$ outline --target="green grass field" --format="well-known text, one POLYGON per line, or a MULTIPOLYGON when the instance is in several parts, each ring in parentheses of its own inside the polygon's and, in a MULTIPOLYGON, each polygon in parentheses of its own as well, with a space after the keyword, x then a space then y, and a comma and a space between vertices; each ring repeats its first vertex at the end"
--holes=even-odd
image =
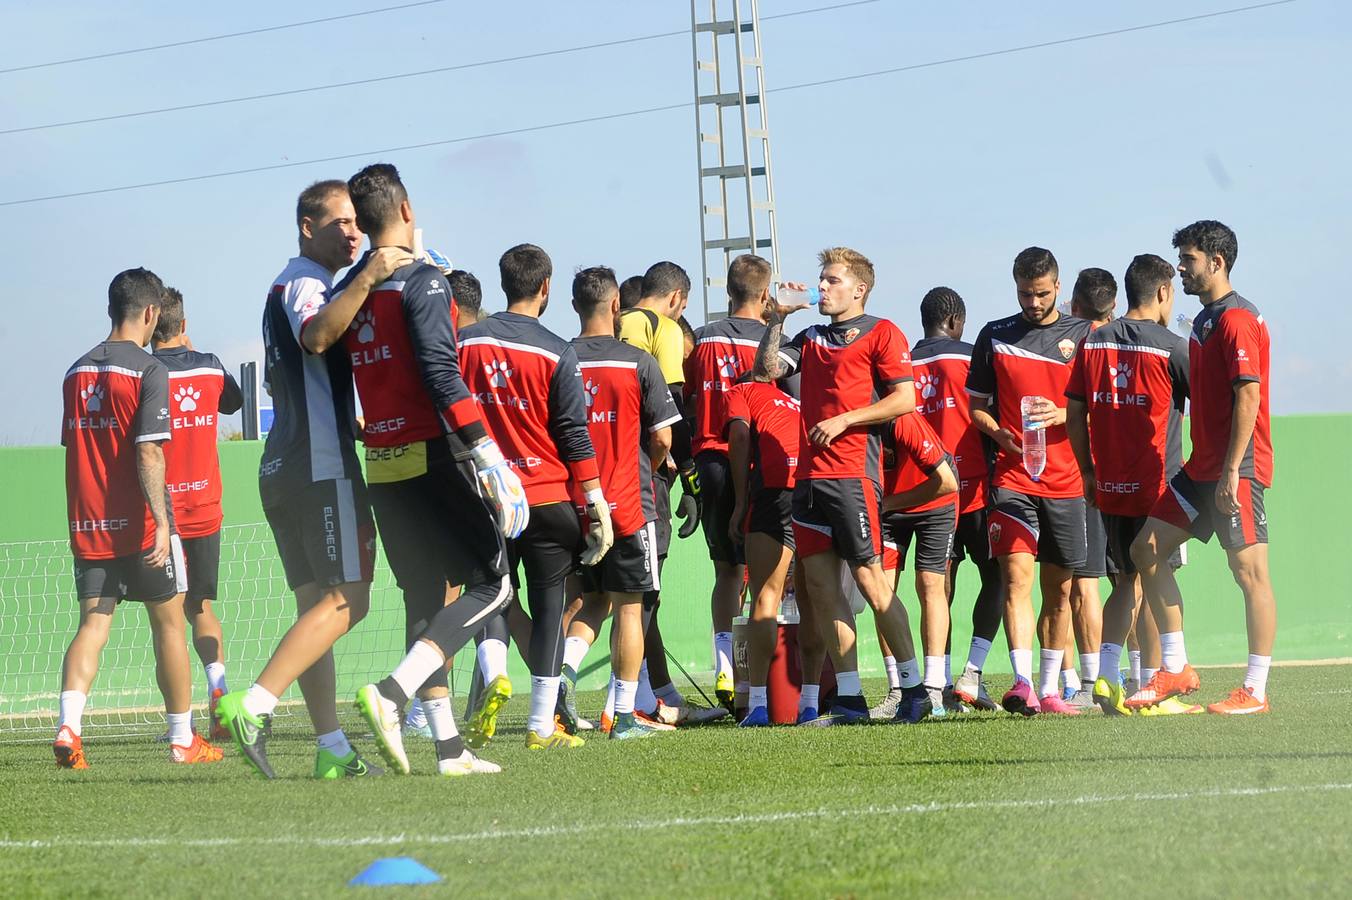
MULTIPOLYGON (((431 743, 410 743, 416 776, 318 784, 306 778, 314 757, 307 734, 280 730, 270 746, 279 780, 264 783, 233 755, 213 766, 174 768, 159 745, 101 739, 86 746, 93 768, 79 773, 55 769, 47 745, 0 745, 0 896, 325 896, 381 890, 401 896, 884 896, 1335 896, 1352 894, 1352 716, 1352 668, 1322 667, 1273 670, 1274 713, 1239 720, 1210 716, 1109 720, 1096 713, 1075 719, 1018 720, 1001 715, 970 715, 914 726, 744 730, 718 725, 636 742, 591 741, 578 751, 528 755, 522 744, 519 699, 486 757, 504 765, 503 775, 437 780, 431 743), (345 883, 377 857, 411 855, 445 877, 432 888, 347 889, 345 883)), ((1205 670, 1201 698, 1215 700, 1238 681, 1239 670, 1205 670)), ((584 712, 601 698, 584 694, 584 712)))

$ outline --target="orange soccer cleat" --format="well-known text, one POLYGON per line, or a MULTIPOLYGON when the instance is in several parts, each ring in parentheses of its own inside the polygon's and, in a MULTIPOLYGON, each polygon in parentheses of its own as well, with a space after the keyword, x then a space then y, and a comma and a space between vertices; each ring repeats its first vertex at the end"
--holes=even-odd
POLYGON ((231 739, 231 733, 217 718, 217 708, 220 698, 224 695, 224 691, 219 688, 211 692, 209 703, 210 735, 211 740, 226 741, 231 739))
POLYGON ((1171 673, 1161 667, 1148 682, 1125 700, 1125 706, 1131 709, 1139 709, 1154 705, 1173 696, 1191 694, 1200 688, 1200 679, 1191 665, 1185 665, 1180 673, 1171 673))
POLYGON ((171 744, 170 749, 171 761, 178 764, 210 763, 220 761, 223 757, 223 753, 220 749, 209 743, 194 731, 192 743, 186 746, 171 744))
POLYGON ((1253 694, 1252 689, 1246 686, 1241 686, 1233 691, 1226 699, 1207 706, 1207 711, 1211 713, 1231 715, 1239 715, 1270 712, 1270 706, 1266 697, 1259 701, 1253 694))
POLYGON ((62 768, 75 769, 88 769, 89 766, 82 749, 82 742, 81 737, 75 734, 69 727, 62 725, 52 746, 57 765, 62 768))

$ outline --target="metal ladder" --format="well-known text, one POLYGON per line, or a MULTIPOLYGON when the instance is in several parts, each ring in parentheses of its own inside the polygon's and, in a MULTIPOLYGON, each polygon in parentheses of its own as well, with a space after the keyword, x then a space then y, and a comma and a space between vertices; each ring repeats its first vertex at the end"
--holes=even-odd
POLYGON ((697 151, 705 322, 726 316, 724 292, 717 289, 712 300, 718 309, 711 309, 710 288, 725 289, 727 268, 734 257, 748 251, 768 258, 775 283, 780 277, 764 75, 757 0, 691 0, 697 151), (724 65, 735 64, 736 84, 732 86, 724 65), (731 15, 721 19, 720 11, 731 15))

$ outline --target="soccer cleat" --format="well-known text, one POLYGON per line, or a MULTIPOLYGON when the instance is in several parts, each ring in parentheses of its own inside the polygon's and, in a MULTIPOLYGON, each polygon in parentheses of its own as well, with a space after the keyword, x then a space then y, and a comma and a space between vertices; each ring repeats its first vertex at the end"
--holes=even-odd
POLYGON ((575 684, 576 674, 570 669, 565 667, 560 680, 558 697, 556 703, 556 716, 570 734, 576 734, 579 729, 575 684))
POLYGON ((600 732, 607 734, 613 729, 614 719, 611 714, 603 712, 600 721, 600 732))
POLYGON ((1061 691, 1060 696, 1063 701, 1069 702, 1073 697, 1077 690, 1068 686, 1064 686, 1061 691))
POLYGON ((228 740, 231 736, 228 730, 219 723, 216 713, 219 701, 224 694, 222 689, 217 688, 211 692, 209 702, 210 738, 214 741, 228 740))
POLYGON ((1263 713, 1270 711, 1270 705, 1266 696, 1261 700, 1254 697, 1252 689, 1247 686, 1241 686, 1233 691, 1226 699, 1206 706, 1208 712, 1217 714, 1236 715, 1263 713))
POLYGON ((425 722, 421 726, 412 724, 406 721, 402 727, 402 735, 406 738, 413 737, 431 739, 431 732, 430 725, 425 722))
POLYGON ((901 689, 903 696, 893 720, 894 722, 904 724, 917 724, 934 712, 934 697, 939 696, 940 709, 942 706, 942 689, 932 689, 920 684, 913 687, 901 689))
POLYGON ((223 695, 218 701, 216 714, 219 722, 230 734, 244 759, 263 777, 270 779, 275 777, 266 754, 266 745, 271 733, 271 716, 253 716, 243 707, 244 691, 237 691, 223 695))
POLYGON ((1131 716, 1134 712, 1124 704, 1126 695, 1122 684, 1111 681, 1105 677, 1101 677, 1096 680, 1093 689, 1093 700, 1107 716, 1131 716))
POLYGON ((1121 678, 1125 696, 1129 697, 1141 688, 1141 684, 1139 678, 1133 678, 1128 675, 1121 678))
POLYGON ((194 731, 191 743, 187 745, 170 744, 170 756, 171 762, 179 764, 212 763, 220 761, 223 757, 223 753, 220 749, 209 743, 194 731))
POLYGON ((646 726, 658 731, 668 732, 676 730, 676 726, 665 723, 653 716, 636 709, 634 713, 635 718, 646 726))
POLYGON ((676 726, 689 717, 689 706, 671 706, 659 698, 655 709, 650 718, 665 725, 676 726))
POLYGON ((479 758, 466 748, 460 756, 454 759, 438 761, 438 774, 447 777, 458 777, 477 774, 495 774, 503 771, 499 765, 479 758))
POLYGON ((930 706, 929 716, 935 718, 942 718, 947 715, 947 710, 944 703, 944 689, 940 687, 924 686, 924 687, 930 706))
POLYGON ((59 730, 52 746, 57 766, 62 768, 75 769, 88 769, 89 766, 82 749, 82 738, 74 733, 71 728, 63 725, 59 730))
POLYGON ((578 722, 578 731, 587 731, 596 730, 597 724, 584 718, 579 717, 578 722))
POLYGON ((680 718, 681 722, 693 726, 704 725, 719 721, 732 715, 728 710, 720 706, 714 707, 705 707, 688 704, 682 708, 683 712, 680 718))
POLYGON ((762 706, 757 706, 748 711, 747 715, 738 723, 740 727, 748 728, 769 726, 772 724, 769 718, 767 708, 762 706))
POLYGON ((726 672, 719 671, 715 680, 715 696, 718 701, 729 713, 733 713, 735 700, 735 683, 732 675, 726 672))
POLYGON ((1138 714, 1142 716, 1160 716, 1184 714, 1203 714, 1204 708, 1199 704, 1190 703, 1178 696, 1173 696, 1153 706, 1140 709, 1138 714))
POLYGON ((618 714, 608 737, 613 740, 625 740, 651 737, 661 733, 664 729, 653 727, 652 721, 633 714, 618 714))
POLYGON ((1017 677, 1012 687, 1002 698, 1001 705, 1004 710, 1012 714, 1022 715, 1027 717, 1035 715, 1041 711, 1041 705, 1030 683, 1017 677))
POLYGON ((1057 692, 1040 697, 1040 713, 1045 714, 1050 714, 1072 716, 1080 714, 1080 710, 1063 700, 1057 692))
POLYGON ((1095 708, 1095 701, 1093 693, 1091 689, 1083 687, 1073 692, 1069 698, 1063 698, 1068 705, 1080 712, 1085 712, 1095 708))
POLYGON ((1146 684, 1126 699, 1125 704, 1130 708, 1137 709, 1156 704, 1170 697, 1182 694, 1191 694, 1200 687, 1200 679, 1191 665, 1185 665, 1180 673, 1171 673, 1163 668, 1159 669, 1146 684))
MULTIPOLYGON (((568 734, 561 725, 557 724, 554 732, 544 737, 531 730, 527 730, 526 741, 527 750, 575 749, 582 747, 585 743, 583 739, 575 735, 568 734)), ((619 725, 617 720, 615 727, 619 725)))
POLYGON ((809 706, 800 710, 795 724, 800 725, 804 725, 809 724, 818 718, 818 710, 814 707, 809 706))
POLYGON ((989 695, 980 671, 964 672, 954 685, 953 692, 964 703, 978 710, 987 711, 995 711, 1000 708, 989 695))
POLYGON ((502 708, 512 696, 512 685, 507 675, 499 675, 489 682, 481 694, 479 707, 470 718, 464 736, 464 743, 472 748, 477 749, 486 746, 495 733, 497 716, 502 708))
POLYGON ((874 720, 890 720, 895 717, 903 695, 902 689, 898 688, 890 689, 878 704, 869 709, 869 719, 874 720))
POLYGON ((865 724, 870 721, 868 709, 864 708, 856 708, 855 706, 836 703, 827 714, 818 717, 802 724, 812 727, 828 727, 848 725, 865 724))
POLYGON ((401 712, 394 702, 382 696, 375 684, 367 684, 357 691, 355 705, 357 710, 371 728, 378 751, 394 774, 406 775, 410 774, 410 766, 402 743, 401 726, 401 712))
POLYGON ((352 777, 376 777, 384 774, 384 770, 364 760, 356 750, 352 749, 346 757, 341 757, 321 747, 317 752, 314 775, 315 779, 334 780, 352 777))
POLYGON ((971 712, 972 708, 962 701, 955 692, 953 685, 948 685, 943 689, 942 696, 942 704, 946 713, 953 714, 962 714, 971 712))

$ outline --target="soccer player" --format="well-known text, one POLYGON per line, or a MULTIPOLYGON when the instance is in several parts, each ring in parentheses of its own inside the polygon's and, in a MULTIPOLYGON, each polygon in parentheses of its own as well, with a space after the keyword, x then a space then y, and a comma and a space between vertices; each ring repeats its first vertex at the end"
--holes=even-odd
MULTIPOLYGON (((801 409, 806 432, 801 443, 792 507, 795 540, 808 587, 836 670, 837 699, 829 714, 818 720, 824 726, 868 721, 868 709, 859 679, 854 617, 841 587, 841 561, 845 562, 859 589, 874 610, 883 637, 901 660, 914 657, 907 614, 882 572, 881 481, 881 440, 888 424, 916 408, 908 343, 894 323, 865 314, 864 307, 876 280, 872 263, 856 250, 837 247, 820 252, 819 309, 831 322, 808 327, 778 352, 786 373, 801 373, 801 409)), ((926 700, 918 670, 902 681, 909 699, 898 708, 897 720, 912 723, 924 717, 926 700)), ((777 346, 783 330, 783 309, 775 309, 764 342, 777 346)))
MULTIPOLYGON (((664 461, 670 448, 671 426, 682 418, 653 356, 614 338, 620 320, 619 289, 613 270, 601 266, 580 270, 572 282, 572 304, 580 319, 581 333, 572 343, 582 372, 587 424, 596 455, 602 488, 612 509, 615 542, 603 559, 582 569, 583 608, 571 621, 564 649, 565 693, 571 703, 576 674, 607 612, 613 610, 612 665, 615 681, 615 705, 611 739, 647 737, 660 730, 635 717, 635 701, 644 652, 642 595, 659 587, 652 471, 664 461)), ((581 511, 586 509, 583 492, 574 484, 573 501, 581 511)))
POLYGON ((729 529, 736 499, 729 467, 728 443, 724 433, 727 417, 727 393, 742 375, 750 371, 765 327, 771 272, 770 262, 752 253, 736 256, 727 269, 728 316, 708 323, 694 332, 694 351, 685 359, 683 395, 685 407, 693 412, 694 426, 692 449, 698 476, 702 526, 715 577, 710 602, 714 636, 715 666, 715 694, 726 705, 734 692, 732 621, 740 612, 746 572, 740 547, 732 540, 729 529))
POLYGON ((482 310, 482 291, 479 279, 473 274, 465 270, 455 269, 447 275, 457 310, 456 327, 459 331, 482 320, 485 316, 482 310))
POLYGON ((919 306, 925 337, 911 349, 917 396, 917 412, 924 416, 954 460, 959 480, 958 519, 945 589, 950 607, 955 593, 958 564, 969 558, 979 574, 981 585, 972 610, 972 636, 964 670, 954 684, 949 706, 956 711, 952 698, 987 712, 998 708, 987 692, 982 675, 983 666, 999 629, 1003 612, 998 565, 989 553, 985 506, 989 473, 988 452, 982 436, 972 424, 969 397, 964 389, 971 361, 972 345, 962 341, 966 322, 965 302, 955 290, 940 286, 927 291, 919 306))
POLYGON ((265 749, 272 715, 285 689, 298 680, 318 741, 314 777, 329 779, 381 775, 382 769, 366 762, 351 745, 337 719, 332 645, 367 615, 375 551, 375 531, 355 444, 355 418, 350 355, 337 344, 367 293, 409 254, 391 249, 375 255, 339 304, 328 296, 336 272, 354 262, 362 237, 345 182, 330 180, 313 183, 299 195, 296 213, 300 251, 271 283, 263 315, 265 382, 273 398, 274 422, 265 443, 259 469, 259 492, 290 589, 295 593, 298 616, 251 687, 223 695, 217 706, 217 721, 231 733, 244 759, 265 778, 275 777, 265 749))
POLYGON ((1066 408, 1059 406, 1076 349, 1090 329, 1089 322, 1060 314, 1056 304, 1060 286, 1056 259, 1048 250, 1032 246, 1018 253, 1012 272, 1021 313, 986 324, 977 338, 967 382, 974 426, 998 446, 988 503, 988 533, 991 551, 999 562, 1005 602, 1005 626, 1016 682, 1001 700, 1006 711, 1029 716, 1042 712, 1077 714, 1060 697, 1056 687, 1061 669, 1072 572, 1085 562, 1086 549, 1084 500, 1075 459, 1064 430, 1066 408), (1045 431, 1045 470, 1035 479, 1023 466, 1021 398, 1035 398, 1030 420, 1045 431), (1041 684, 1036 691, 1032 683, 1032 647, 1034 632, 1031 599, 1035 563, 1039 563, 1043 605, 1035 630, 1041 641, 1041 684))
POLYGON ((182 294, 168 287, 153 338, 154 355, 169 371, 170 420, 174 436, 165 449, 166 479, 173 503, 175 523, 183 546, 187 580, 184 610, 191 628, 194 648, 206 672, 212 739, 228 739, 231 735, 214 719, 218 701, 227 691, 224 648, 221 625, 211 606, 218 594, 221 522, 221 483, 217 443, 219 416, 239 412, 243 401, 239 385, 214 354, 195 351, 188 337, 182 294))
POLYGON ((1128 307, 1125 316, 1099 327, 1087 337, 1076 357, 1066 389, 1068 435, 1079 464, 1086 500, 1100 514, 1107 539, 1107 555, 1118 573, 1104 609, 1098 676, 1092 686, 1094 700, 1108 715, 1129 715, 1119 671, 1124 647, 1140 606, 1140 578, 1130 557, 1130 547, 1181 460, 1181 416, 1188 392, 1187 344, 1168 329, 1174 302, 1173 267, 1155 254, 1135 256, 1125 273, 1124 284, 1128 307))
POLYGON ((1160 633, 1163 667, 1126 704, 1142 706, 1197 689, 1199 681, 1186 658, 1181 594, 1167 560, 1190 536, 1206 542, 1217 533, 1245 602, 1249 648, 1248 667, 1243 683, 1225 699, 1206 707, 1211 713, 1248 714, 1269 711, 1266 684, 1276 628, 1276 607, 1269 575, 1264 491, 1272 484, 1273 456, 1269 422, 1270 353, 1268 328, 1256 307, 1233 290, 1230 281, 1238 250, 1234 231, 1218 221, 1202 220, 1178 230, 1173 237, 1183 291, 1197 297, 1204 307, 1194 320, 1189 347, 1192 454, 1158 501, 1131 549, 1160 633))
POLYGON ((165 287, 155 274, 141 267, 119 273, 109 285, 107 310, 113 326, 107 338, 75 361, 63 380, 62 444, 66 449, 66 494, 77 598, 80 606, 79 625, 63 659, 58 728, 52 749, 59 767, 74 769, 89 768, 82 744, 82 716, 117 605, 125 599, 144 603, 147 613, 155 651, 157 682, 165 702, 172 762, 201 763, 221 760, 222 753, 195 733, 192 726, 191 679, 185 643, 184 592, 186 588, 183 554, 166 485, 163 443, 171 439, 167 368, 142 349, 152 338, 164 301, 165 287))
MULTIPOLYGON (((532 684, 526 743, 532 749, 576 748, 584 743, 574 732, 577 723, 556 723, 563 651, 563 615, 567 601, 565 579, 578 565, 579 553, 589 566, 603 557, 613 542, 610 508, 599 480, 596 456, 588 431, 581 373, 575 348, 538 321, 548 305, 552 274, 552 261, 540 247, 523 243, 504 252, 498 265, 508 308, 464 330, 460 341, 465 379, 487 427, 520 477, 530 508, 530 523, 510 547, 510 569, 515 587, 518 560, 525 566, 527 600, 532 626, 526 657, 532 684), (584 532, 570 504, 570 483, 577 485, 585 500, 587 522, 584 553, 584 532)), ((511 691, 506 677, 507 623, 505 615, 489 620, 480 638, 479 657, 484 663, 485 696, 469 727, 472 743, 486 742, 496 729, 496 716, 511 691)))

